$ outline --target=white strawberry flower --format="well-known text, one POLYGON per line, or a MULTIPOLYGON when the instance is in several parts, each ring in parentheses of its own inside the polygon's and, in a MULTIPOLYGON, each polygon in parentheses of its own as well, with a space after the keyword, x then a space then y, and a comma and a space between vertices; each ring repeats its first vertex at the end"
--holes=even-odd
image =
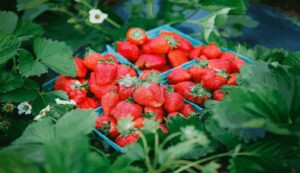
POLYGON ((20 115, 24 113, 27 114, 25 115, 31 114, 32 106, 27 102, 24 102, 20 103, 17 107, 19 116, 20 115))
POLYGON ((56 104, 67 105, 76 105, 76 102, 73 100, 61 100, 60 98, 56 98, 55 100, 56 104))
POLYGON ((101 10, 97 9, 91 9, 89 12, 89 18, 90 22, 95 24, 99 24, 103 23, 103 22, 108 16, 107 14, 102 12, 101 10))
POLYGON ((39 114, 33 119, 36 121, 46 116, 46 115, 50 110, 51 106, 50 108, 50 105, 47 106, 39 112, 39 114))

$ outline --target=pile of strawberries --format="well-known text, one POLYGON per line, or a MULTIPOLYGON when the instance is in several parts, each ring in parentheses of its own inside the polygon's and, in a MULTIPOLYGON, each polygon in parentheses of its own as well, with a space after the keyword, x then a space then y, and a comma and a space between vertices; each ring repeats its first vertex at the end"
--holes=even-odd
POLYGON ((227 52, 221 52, 220 48, 213 44, 205 46, 199 46, 195 47, 192 51, 193 55, 197 59, 197 63, 187 69, 179 68, 174 69, 167 77, 168 83, 174 87, 175 91, 182 95, 185 98, 199 105, 203 106, 205 101, 211 98, 215 100, 222 100, 225 94, 221 89, 222 86, 227 85, 237 85, 237 78, 236 74, 239 73, 240 69, 246 63, 237 57, 237 55, 227 52))
POLYGON ((132 28, 127 31, 126 37, 127 41, 117 41, 117 52, 122 55, 137 66, 140 70, 154 69, 160 72, 164 72, 172 68, 180 65, 189 61, 194 58, 192 53, 193 45, 187 40, 176 33, 167 31, 161 31, 159 36, 154 38, 148 38, 145 31, 140 28, 132 28))
POLYGON ((118 81, 121 77, 126 75, 133 76, 137 76, 137 72, 130 67, 129 65, 119 64, 115 56, 108 54, 104 56, 98 53, 91 53, 82 59, 77 57, 73 58, 76 65, 76 78, 67 77, 62 75, 58 76, 55 82, 54 87, 55 90, 62 90, 66 92, 70 98, 76 102, 78 108, 83 109, 95 109, 100 106, 101 100, 104 95, 110 91, 117 91, 119 87, 118 81))

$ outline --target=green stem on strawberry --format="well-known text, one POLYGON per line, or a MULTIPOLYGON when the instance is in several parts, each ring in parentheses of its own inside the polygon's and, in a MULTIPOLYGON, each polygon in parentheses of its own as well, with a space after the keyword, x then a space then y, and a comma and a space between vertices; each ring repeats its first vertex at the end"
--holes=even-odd
POLYGON ((147 14, 148 18, 152 18, 153 16, 153 7, 152 0, 146 0, 147 12, 147 14))
POLYGON ((144 149, 145 160, 145 164, 148 170, 148 172, 151 172, 152 170, 152 168, 149 156, 148 154, 150 149, 149 149, 146 138, 145 137, 141 132, 140 137, 141 137, 144 149))
POLYGON ((111 19, 112 18, 107 17, 105 20, 109 23, 116 28, 120 28, 121 27, 118 23, 111 19))
POLYGON ((160 147, 162 150, 164 146, 171 140, 176 137, 181 135, 181 133, 179 132, 177 132, 172 134, 168 136, 167 136, 160 146, 160 147))

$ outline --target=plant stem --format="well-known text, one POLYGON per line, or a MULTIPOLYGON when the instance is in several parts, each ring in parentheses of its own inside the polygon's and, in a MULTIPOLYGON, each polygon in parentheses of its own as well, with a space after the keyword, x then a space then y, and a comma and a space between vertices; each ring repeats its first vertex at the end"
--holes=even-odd
POLYGON ((117 28, 120 28, 121 27, 118 23, 111 19, 112 18, 107 17, 105 20, 112 25, 117 28))
POLYGON ((93 146, 90 146, 91 149, 104 156, 106 155, 106 154, 102 152, 102 151, 97 148, 93 146))
POLYGON ((174 133, 166 137, 166 138, 162 143, 160 146, 160 148, 161 148, 165 147, 163 146, 167 144, 167 142, 168 142, 174 138, 182 134, 179 132, 175 132, 177 133, 174 133))
POLYGON ((90 9, 94 9, 94 7, 93 7, 88 3, 84 0, 81 0, 80 3, 81 3, 85 6, 90 9))
POLYGON ((145 164, 148 170, 148 172, 151 172, 152 170, 152 168, 150 160, 148 153, 149 152, 149 148, 147 144, 147 142, 144 135, 141 133, 141 137, 144 149, 145 159, 145 164))
POLYGON ((147 14, 148 18, 152 18, 153 16, 153 7, 152 0, 146 0, 147 12, 147 14))
POLYGON ((154 167, 153 165, 154 169, 155 169, 157 165, 157 161, 159 150, 158 152, 159 148, 159 137, 157 133, 157 132, 156 130, 154 136, 155 134, 155 144, 154 149, 155 153, 154 158, 154 165, 153 163, 154 167))

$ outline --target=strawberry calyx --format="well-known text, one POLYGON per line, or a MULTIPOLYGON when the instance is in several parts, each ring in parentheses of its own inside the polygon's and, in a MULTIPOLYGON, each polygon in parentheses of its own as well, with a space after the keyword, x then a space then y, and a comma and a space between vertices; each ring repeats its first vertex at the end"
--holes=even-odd
POLYGON ((89 47, 87 47, 85 51, 85 56, 87 56, 91 54, 97 53, 97 52, 89 47))
POLYGON ((136 84, 137 82, 138 84, 138 78, 136 77, 132 77, 128 74, 124 75, 126 76, 122 76, 120 80, 118 81, 119 85, 125 86, 126 87, 130 87, 136 84))
POLYGON ((208 65, 208 60, 202 59, 204 60, 198 60, 197 58, 197 62, 193 65, 195 66, 199 66, 203 68, 206 68, 208 65))
POLYGON ((104 135, 108 135, 111 127, 111 122, 110 121, 106 123, 102 123, 102 127, 101 128, 97 128, 97 130, 98 130, 104 134, 104 135))
POLYGON ((162 36, 165 38, 172 49, 176 48, 178 46, 178 42, 174 37, 170 36, 162 36))
POLYGON ((114 59, 112 58, 110 58, 107 60, 100 59, 98 62, 98 63, 102 63, 111 64, 115 63, 114 59))
POLYGON ((160 75, 162 73, 158 73, 153 70, 147 75, 146 80, 146 82, 150 82, 159 84, 160 83, 162 82, 160 75))
POLYGON ((121 136, 125 137, 132 133, 135 133, 134 124, 132 118, 133 117, 128 117, 120 119, 119 119, 117 123, 117 127, 119 132, 121 136))
POLYGON ((204 98, 205 96, 210 97, 211 97, 211 93, 207 90, 203 88, 202 84, 198 84, 196 85, 191 87, 191 89, 190 94, 196 97, 197 98, 199 97, 204 98))
POLYGON ((142 115, 147 118, 152 118, 156 116, 157 114, 153 112, 147 112, 142 115))
POLYGON ((174 92, 174 90, 173 86, 169 85, 166 87, 166 90, 169 92, 174 92))
POLYGON ((137 40, 142 38, 144 35, 144 33, 142 29, 138 28, 135 29, 135 30, 131 32, 130 37, 131 35, 134 39, 138 39, 137 40))
POLYGON ((225 71, 225 69, 220 70, 220 69, 215 68, 213 69, 217 72, 217 76, 224 77, 225 78, 229 78, 229 76, 225 71))
POLYGON ((125 101, 128 103, 134 102, 134 98, 130 97, 128 97, 125 101))
POLYGON ((77 90, 87 90, 89 87, 88 83, 86 82, 88 81, 84 82, 82 85, 80 82, 76 82, 72 84, 69 85, 74 86, 74 89, 77 90))

